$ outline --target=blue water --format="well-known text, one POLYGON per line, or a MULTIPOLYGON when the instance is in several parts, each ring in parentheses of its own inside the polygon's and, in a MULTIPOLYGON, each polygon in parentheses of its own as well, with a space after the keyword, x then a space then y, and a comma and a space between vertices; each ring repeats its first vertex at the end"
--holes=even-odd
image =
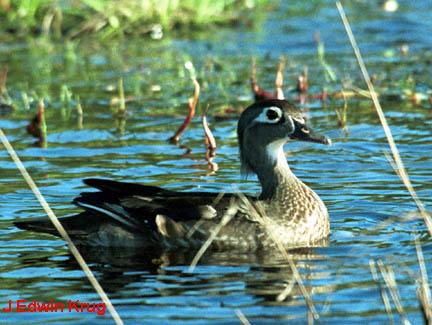
MULTIPOLYGON (((140 182, 177 190, 208 191, 243 191, 255 194, 259 189, 255 179, 240 179, 235 131, 237 118, 219 118, 227 108, 245 107, 253 101, 249 86, 250 57, 257 58, 257 79, 262 87, 272 90, 279 56, 286 55, 285 93, 295 86, 297 75, 308 65, 311 94, 318 94, 326 87, 329 92, 339 90, 343 79, 358 87, 365 88, 333 1, 312 1, 294 5, 277 3, 270 12, 261 14, 255 27, 217 28, 188 37, 169 35, 160 42, 137 38, 113 41, 108 44, 86 39, 73 44, 74 59, 68 54, 66 45, 47 43, 43 40, 1 47, 0 65, 9 65, 8 90, 18 106, 14 113, 2 116, 0 124, 57 215, 62 216, 80 211, 69 202, 86 188, 80 180, 87 177, 101 177, 140 182), (199 118, 195 119, 180 142, 192 152, 166 142, 181 123, 192 88, 183 63, 193 61, 202 85, 201 106, 210 103, 210 120, 218 145, 216 160, 221 170, 209 173, 204 156, 203 135, 199 118), (23 92, 36 99, 44 95, 47 103, 48 147, 39 149, 24 129, 35 112, 36 102, 26 109, 22 97, 23 92), (114 118, 110 101, 115 96, 118 77, 124 77, 126 96, 132 99, 127 105, 128 117, 123 125, 114 118), (339 77, 335 84, 326 81, 323 69, 317 58, 314 35, 318 30, 325 45, 328 63, 339 77), (82 127, 75 111, 75 101, 66 105, 60 101, 61 84, 66 84, 74 95, 79 95, 84 111, 82 127)), ((422 321, 416 291, 419 268, 413 239, 420 237, 428 269, 432 258, 430 237, 422 219, 405 220, 408 213, 416 212, 415 205, 382 153, 389 148, 376 114, 367 98, 348 98, 346 130, 339 128, 335 108, 344 106, 342 99, 326 103, 312 99, 307 104, 310 120, 315 129, 333 139, 332 147, 301 143, 287 144, 288 161, 295 173, 320 195, 330 212, 332 233, 329 246, 291 254, 323 323, 385 323, 390 321, 381 299, 379 286, 372 278, 369 262, 380 260, 393 269, 404 311, 412 324, 422 321)), ((239 323, 235 310, 240 310, 252 324, 281 322, 306 323, 309 311, 296 284, 284 302, 276 302, 276 297, 294 279, 287 261, 276 252, 272 254, 224 252, 206 253, 193 273, 188 268, 196 252, 149 252, 93 248, 81 251, 125 323, 239 323)), ((345 6, 370 72, 377 75, 376 87, 382 94, 382 104, 402 157, 417 193, 427 206, 432 204, 432 160, 431 105, 426 101, 416 105, 401 94, 408 89, 430 95, 431 77, 431 3, 427 1, 399 1, 399 10, 394 13, 384 12, 378 4, 354 0, 345 6), (409 55, 402 55, 399 49, 404 44, 409 46, 409 55), (415 81, 415 86, 407 86, 409 78, 415 81)), ((6 307, 9 299, 101 302, 69 253, 63 241, 53 236, 17 230, 12 224, 14 220, 44 216, 43 212, 4 150, 0 152, 0 216, 0 308, 6 307)), ((93 313, 0 313, 1 321, 43 323, 79 322, 104 323, 110 320, 110 315, 98 316, 93 313)), ((392 301, 392 316, 398 324, 401 319, 392 301)))

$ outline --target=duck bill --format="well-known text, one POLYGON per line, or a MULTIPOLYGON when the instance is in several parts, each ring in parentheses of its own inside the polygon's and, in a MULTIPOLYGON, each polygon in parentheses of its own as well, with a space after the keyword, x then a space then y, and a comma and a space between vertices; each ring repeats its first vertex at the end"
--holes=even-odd
POLYGON ((291 139, 294 139, 302 141, 310 142, 319 143, 327 145, 331 145, 331 141, 328 137, 321 135, 316 134, 309 128, 305 125, 302 125, 298 123, 295 123, 295 131, 290 136, 291 139))

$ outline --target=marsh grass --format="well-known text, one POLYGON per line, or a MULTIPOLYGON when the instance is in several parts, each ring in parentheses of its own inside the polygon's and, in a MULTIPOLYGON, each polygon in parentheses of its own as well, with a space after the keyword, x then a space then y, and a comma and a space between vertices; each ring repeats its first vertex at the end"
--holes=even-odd
MULTIPOLYGON (((364 79, 369 91, 369 95, 377 112, 387 138, 392 155, 384 152, 395 172, 399 177, 412 197, 417 207, 419 213, 423 219, 428 229, 430 235, 432 235, 432 222, 431 217, 427 212, 422 202, 418 196, 414 188, 406 171, 398 150, 395 143, 389 126, 386 119, 373 84, 370 77, 363 60, 359 49, 342 5, 340 2, 335 2, 348 36, 364 79)), ((416 237, 415 243, 420 270, 420 275, 417 288, 417 295, 420 303, 420 307, 425 323, 430 323, 432 318, 431 301, 431 296, 426 267, 420 244, 416 237)), ((391 266, 387 266, 379 259, 377 264, 397 310, 404 324, 410 324, 402 305, 393 270, 391 266)), ((388 299, 381 289, 382 299, 391 321, 393 320, 389 304, 388 299)), ((375 282, 377 279, 374 263, 370 262, 371 270, 375 282)))
POLYGON ((389 291, 397 311, 401 318, 403 324, 410 324, 405 311, 402 305, 400 296, 395 276, 393 269, 390 265, 385 265, 382 260, 377 260, 377 264, 382 276, 389 291))
POLYGON ((378 286, 380 292, 381 298, 385 308, 387 314, 389 318, 389 322, 390 324, 394 324, 394 318, 388 295, 385 289, 381 284, 379 280, 378 273, 376 268, 376 264, 374 260, 370 260, 369 263, 371 274, 373 279, 378 286))
MULTIPOLYGON (((311 321, 319 319, 319 315, 316 309, 312 299, 304 284, 300 273, 296 265, 284 245, 273 232, 274 226, 274 221, 266 215, 264 208, 260 202, 251 202, 245 195, 238 191, 236 194, 238 201, 233 197, 227 210, 219 223, 211 230, 210 235, 201 247, 190 264, 189 271, 193 271, 202 256, 216 238, 221 229, 234 217, 238 210, 239 206, 242 206, 245 210, 250 211, 249 216, 252 220, 258 222, 262 229, 272 240, 275 246, 279 251, 288 263, 292 273, 294 282, 297 284, 308 308, 308 319, 311 321)), ((277 301, 283 301, 288 296, 292 289, 292 284, 288 283, 287 287, 274 299, 277 301)))
POLYGON ((83 109, 81 104, 80 97, 77 95, 75 99, 76 101, 76 105, 77 121, 77 128, 79 129, 83 129, 83 109))
POLYGON ((283 76, 285 68, 286 62, 286 61, 285 57, 281 56, 279 60, 279 63, 275 79, 275 90, 276 98, 281 100, 285 99, 285 96, 283 92, 283 76))
POLYGON ((13 101, 8 92, 7 88, 8 66, 5 66, 0 69, 0 112, 8 111, 10 112, 14 110, 15 106, 13 105, 13 101))
POLYGON ((251 325, 251 323, 249 321, 240 309, 236 309, 235 312, 240 322, 240 324, 245 325, 251 325))
MULTIPOLYGON (((266 215, 264 208, 259 202, 254 203, 249 200, 246 196, 239 192, 237 194, 241 201, 253 215, 252 219, 253 218, 261 225, 263 229, 273 241, 275 245, 282 255, 287 262, 292 272, 294 280, 298 285, 301 293, 305 301, 308 308, 308 313, 311 314, 313 319, 319 319, 319 315, 316 309, 312 299, 309 293, 303 283, 303 280, 300 273, 291 256, 289 255, 287 250, 284 245, 273 232, 274 226, 274 221, 266 215)), ((276 299, 278 302, 284 294, 283 292, 277 296, 276 299)))
POLYGON ((221 219, 221 220, 210 232, 210 234, 206 241, 204 242, 192 260, 189 267, 189 272, 193 272, 200 259, 216 238, 222 228, 227 224, 228 224, 238 211, 238 207, 234 199, 232 199, 227 210, 221 219))
MULTIPOLYGON (((93 287, 107 307, 114 321, 118 325, 124 324, 123 322, 109 298, 84 259, 61 223, 49 205, 18 156, 1 128, 0 129, 0 139, 19 171, 30 188, 58 232, 63 239, 68 245, 70 251, 83 271, 93 287)), ((43 100, 40 101, 43 105, 43 100)))
MULTIPOLYGON (((432 223, 431 216, 427 213, 423 204, 417 194, 411 182, 399 153, 390 128, 386 119, 373 84, 372 84, 371 79, 365 65, 358 46, 355 39, 341 3, 337 2, 336 4, 345 28, 353 49, 365 82, 368 88, 370 96, 372 100, 383 128, 392 154, 390 161, 392 166, 412 197, 416 204, 420 215, 422 216, 430 234, 432 235, 432 223)), ((387 158, 390 158, 389 154, 387 158)))
POLYGON ((6 90, 7 78, 8 72, 8 68, 9 67, 5 66, 0 69, 0 96, 1 98, 6 90))
POLYGON ((117 112, 117 116, 120 117, 124 117, 126 113, 126 105, 124 89, 123 82, 123 78, 119 78, 118 83, 118 92, 119 100, 117 112))
POLYGON ((205 137, 204 136, 204 141, 206 149, 206 151, 205 155, 209 170, 214 173, 215 172, 219 169, 219 167, 217 163, 213 162, 213 160, 216 156, 216 152, 217 146, 215 138, 208 124, 207 117, 207 113, 209 108, 208 104, 206 108, 204 111, 201 116, 201 119, 205 137))
POLYGON ((419 241, 420 240, 416 239, 416 248, 417 256, 420 268, 420 276, 418 280, 417 292, 417 296, 420 303, 420 307, 425 323, 431 324, 432 320, 432 297, 428 278, 427 271, 421 246, 419 241))
POLYGON ((343 103, 342 107, 338 106, 335 106, 335 111, 338 121, 338 123, 339 127, 343 129, 346 134, 348 132, 347 127, 347 118, 348 104, 347 97, 344 90, 341 91, 343 102, 343 103))
POLYGON ((327 61, 325 57, 325 48, 324 44, 321 40, 320 35, 318 32, 315 36, 315 40, 317 45, 317 50, 318 60, 323 69, 325 73, 325 78, 327 82, 331 82, 333 83, 337 81, 338 79, 336 74, 331 66, 327 61))
POLYGON ((206 0, 163 0, 155 1, 125 0, 92 0, 68 1, 29 0, 0 0, 0 18, 2 22, 2 30, 15 34, 28 35, 39 34, 57 37, 65 36, 71 38, 87 34, 99 33, 103 38, 121 34, 147 34, 156 39, 163 37, 164 31, 181 28, 199 28, 213 24, 224 24, 253 23, 253 15, 260 12, 259 8, 266 4, 267 0, 216 1, 206 0))
POLYGON ((200 85, 196 79, 194 74, 191 79, 194 86, 194 90, 193 97, 188 99, 188 113, 185 118, 183 122, 179 127, 173 136, 168 139, 168 141, 174 144, 178 144, 182 135, 191 122, 193 118, 195 115, 197 105, 199 100, 200 92, 200 85))

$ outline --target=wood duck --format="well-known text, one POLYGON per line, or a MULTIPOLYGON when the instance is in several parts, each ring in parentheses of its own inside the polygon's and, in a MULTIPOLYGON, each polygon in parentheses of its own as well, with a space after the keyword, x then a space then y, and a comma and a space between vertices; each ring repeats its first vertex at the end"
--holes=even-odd
MULTIPOLYGON (((307 247, 314 246, 329 235, 330 230, 328 213, 324 204, 317 194, 294 175, 288 165, 283 149, 284 144, 290 140, 299 140, 327 144, 331 143, 327 137, 315 135, 306 124, 301 110, 285 100, 270 99, 257 102, 247 108, 240 116, 237 130, 240 152, 241 170, 244 175, 253 173, 257 175, 262 188, 261 195, 255 197, 232 193, 222 194, 202 192, 178 192, 151 186, 101 179, 85 179, 84 183, 100 191, 94 192, 84 192, 72 202, 85 210, 79 214, 61 218, 62 223, 75 242, 82 245, 92 245, 134 247, 198 247, 213 233, 212 248, 228 248, 241 247, 249 250, 274 246, 275 241, 289 247, 307 247), (219 227, 217 234, 214 230, 219 227)), ((19 228, 58 235, 56 231, 49 220, 44 219, 29 221, 18 221, 14 223, 19 228)))

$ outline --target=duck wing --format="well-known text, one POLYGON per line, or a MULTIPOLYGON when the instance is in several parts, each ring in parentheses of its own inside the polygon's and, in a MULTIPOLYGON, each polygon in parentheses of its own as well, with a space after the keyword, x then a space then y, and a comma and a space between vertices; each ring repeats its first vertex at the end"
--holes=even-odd
MULTIPOLYGON (((94 192, 83 192, 72 202, 85 210, 77 215, 60 218, 62 223, 70 235, 82 236, 90 232, 97 232, 99 227, 103 224, 109 222, 119 225, 124 228, 135 233, 141 233, 146 236, 155 232, 165 234, 178 232, 179 234, 184 232, 182 224, 189 223, 200 220, 210 220, 217 222, 224 214, 235 194, 231 193, 189 192, 180 192, 168 190, 159 187, 97 178, 84 179, 85 184, 98 190, 94 192)), ((45 218, 35 220, 14 222, 16 226, 22 229, 51 233, 57 235, 56 231, 50 221, 45 218)))
POLYGON ((75 198, 73 202, 77 205, 90 212, 107 216, 134 230, 142 230, 146 228, 156 229, 156 216, 162 215, 176 222, 183 222, 204 219, 213 219, 217 217, 226 210, 233 195, 232 193, 224 194, 201 192, 179 192, 163 189, 159 187, 101 179, 90 178, 92 179, 85 179, 83 183, 99 190, 99 192, 87 192, 81 193, 79 197, 75 198))
POLYGON ((99 192, 84 192, 73 202, 87 211, 97 214, 103 218, 109 218, 111 222, 114 221, 126 229, 136 233, 142 233, 145 238, 153 238, 154 242, 159 243, 163 242, 167 247, 185 247, 200 246, 205 241, 229 210, 236 211, 230 224, 222 228, 213 244, 218 247, 240 246, 253 247, 260 245, 259 237, 261 230, 258 222, 250 215, 249 206, 244 201, 254 202, 258 199, 254 197, 244 197, 240 199, 237 193, 178 192, 151 186, 100 179, 85 179, 84 183, 99 190, 99 192))

